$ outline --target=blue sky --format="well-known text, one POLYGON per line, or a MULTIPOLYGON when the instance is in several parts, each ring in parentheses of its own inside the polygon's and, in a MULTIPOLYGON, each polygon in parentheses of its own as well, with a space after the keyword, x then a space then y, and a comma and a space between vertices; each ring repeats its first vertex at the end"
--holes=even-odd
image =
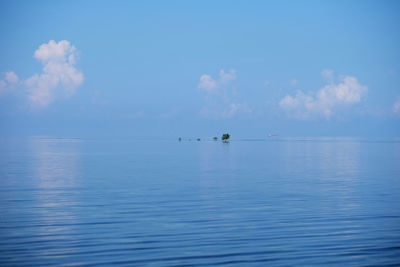
POLYGON ((207 137, 229 132, 236 137, 264 137, 269 133, 292 136, 400 136, 400 5, 398 1, 117 1, 2 1, 0 23, 0 123, 1 135, 37 135, 91 137, 101 136, 166 137, 207 137))

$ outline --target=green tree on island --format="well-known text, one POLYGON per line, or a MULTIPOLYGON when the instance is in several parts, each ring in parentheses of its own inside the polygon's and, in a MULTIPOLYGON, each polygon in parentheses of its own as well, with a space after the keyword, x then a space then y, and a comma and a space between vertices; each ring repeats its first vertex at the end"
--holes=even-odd
POLYGON ((223 134, 221 139, 222 139, 223 142, 228 142, 228 140, 230 137, 231 136, 227 133, 223 134))
POLYGON ((216 141, 218 140, 218 137, 213 137, 213 140, 216 141))

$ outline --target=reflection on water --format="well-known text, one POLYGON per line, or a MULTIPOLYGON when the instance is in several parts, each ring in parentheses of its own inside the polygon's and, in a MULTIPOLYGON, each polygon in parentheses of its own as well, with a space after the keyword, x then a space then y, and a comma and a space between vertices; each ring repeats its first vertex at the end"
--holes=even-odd
POLYGON ((230 187, 235 183, 235 179, 226 179, 226 177, 229 177, 231 173, 235 168, 235 161, 230 151, 230 143, 219 143, 207 142, 198 146, 199 152, 199 174, 201 175, 199 181, 200 188, 202 191, 204 197, 208 197, 213 194, 208 190, 214 191, 217 187, 220 190, 228 189, 230 187), (223 175, 216 175, 216 173, 223 173, 223 175))
MULTIPOLYGON (((35 207, 36 221, 40 226, 36 228, 37 241, 43 243, 56 241, 62 239, 66 241, 76 234, 76 226, 79 221, 74 211, 73 207, 79 204, 77 200, 77 195, 75 189, 77 185, 77 181, 79 173, 80 157, 80 150, 81 141, 77 139, 62 139, 32 138, 30 142, 32 154, 32 160, 34 171, 33 181, 36 181, 35 186, 37 190, 33 191, 35 207)), ((45 257, 52 254, 45 250, 38 251, 37 257, 41 254, 45 257)), ((72 246, 68 251, 75 251, 78 249, 72 246)), ((59 254, 62 254, 63 249, 60 249, 59 254)))
POLYGON ((300 265, 373 266, 398 265, 400 261, 400 168, 399 162, 400 142, 363 142, 353 139, 323 139, 236 141, 224 145, 220 142, 110 141, 35 138, 24 141, 4 142, 0 148, 0 208, 2 212, 0 219, 0 266, 38 265, 42 266, 65 265, 150 265, 159 266, 200 265, 255 266, 276 265, 300 265))
MULTIPOLYGON (((7 196, 1 207, 7 216, 3 218, 1 225, 1 235, 2 239, 0 255, 4 256, 8 265, 34 265, 44 261, 42 259, 61 258, 64 251, 76 251, 77 247, 68 247, 67 244, 73 240, 79 220, 74 211, 74 206, 78 205, 76 188, 79 175, 80 157, 80 141, 64 139, 30 138, 24 141, 10 144, 14 151, 7 156, 17 162, 25 175, 15 176, 12 182, 7 182, 8 186, 1 194, 7 196)), ((46 263, 51 264, 51 260, 46 263)))
POLYGON ((79 146, 82 142, 78 139, 57 139, 31 138, 31 146, 33 158, 32 162, 33 162, 35 170, 35 174, 38 183, 36 187, 44 189, 67 188, 75 187, 80 157, 79 150, 79 146))

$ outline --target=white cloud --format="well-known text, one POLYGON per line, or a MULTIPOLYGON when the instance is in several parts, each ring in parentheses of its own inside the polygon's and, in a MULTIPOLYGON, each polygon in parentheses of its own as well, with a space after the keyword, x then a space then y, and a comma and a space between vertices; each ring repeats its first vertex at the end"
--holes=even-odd
POLYGON ((400 113, 400 96, 398 96, 396 101, 393 105, 393 108, 392 109, 394 113, 400 113))
POLYGON ((284 110, 292 117, 305 119, 314 116, 321 116, 328 118, 332 115, 335 108, 342 105, 351 105, 360 102, 367 92, 368 88, 360 84, 356 78, 351 76, 345 76, 340 79, 339 83, 335 84, 333 81, 319 90, 315 93, 305 93, 300 90, 297 92, 295 96, 287 95, 280 101, 279 105, 284 110))
POLYGON ((219 80, 222 84, 226 84, 231 81, 236 79, 236 71, 233 69, 232 68, 229 72, 225 72, 222 68, 219 73, 219 80))
POLYGON ((213 79, 211 75, 205 74, 200 77, 200 81, 198 85, 198 88, 205 92, 205 104, 202 109, 200 113, 204 116, 210 118, 225 118, 223 119, 231 118, 235 116, 247 114, 251 114, 252 112, 251 108, 245 103, 238 102, 236 98, 237 94, 236 89, 233 87, 231 82, 236 79, 236 71, 233 69, 227 72, 222 69, 219 72, 219 78, 213 79))
POLYGON ((232 68, 229 72, 225 72, 222 68, 219 73, 219 77, 216 80, 211 77, 211 75, 205 74, 201 75, 198 87, 200 89, 207 92, 213 92, 217 91, 223 87, 224 86, 228 85, 230 81, 232 81, 236 79, 236 71, 232 68))
POLYGON ((213 91, 217 87, 215 82, 210 75, 205 74, 200 77, 200 81, 198 85, 198 88, 201 89, 205 91, 213 91))
POLYGON ((0 80, 0 94, 4 94, 10 91, 18 84, 19 80, 18 76, 12 71, 8 71, 10 72, 6 72, 4 76, 4 80, 0 80))
POLYGON ((78 87, 82 84, 84 77, 82 73, 74 67, 77 61, 77 52, 75 47, 65 40, 57 42, 52 40, 48 43, 43 44, 34 52, 34 57, 43 63, 43 72, 40 74, 36 74, 26 80, 25 83, 28 88, 29 101, 36 106, 44 107, 50 104, 59 93, 69 96, 73 94, 78 87))
POLYGON ((13 84, 17 83, 19 80, 18 76, 14 73, 14 72, 10 71, 5 74, 5 78, 8 83, 13 84))

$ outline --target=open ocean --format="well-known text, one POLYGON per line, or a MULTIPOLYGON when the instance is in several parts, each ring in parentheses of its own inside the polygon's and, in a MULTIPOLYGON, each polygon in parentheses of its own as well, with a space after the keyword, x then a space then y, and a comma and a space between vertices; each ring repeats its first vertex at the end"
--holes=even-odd
POLYGON ((235 266, 400 266, 400 139, 376 140, 345 138, 274 138, 259 140, 232 140, 226 144, 219 141, 137 140, 35 138, 0 138, 0 266, 97 266, 114 264, 136 266, 208 266, 222 265, 235 266))

